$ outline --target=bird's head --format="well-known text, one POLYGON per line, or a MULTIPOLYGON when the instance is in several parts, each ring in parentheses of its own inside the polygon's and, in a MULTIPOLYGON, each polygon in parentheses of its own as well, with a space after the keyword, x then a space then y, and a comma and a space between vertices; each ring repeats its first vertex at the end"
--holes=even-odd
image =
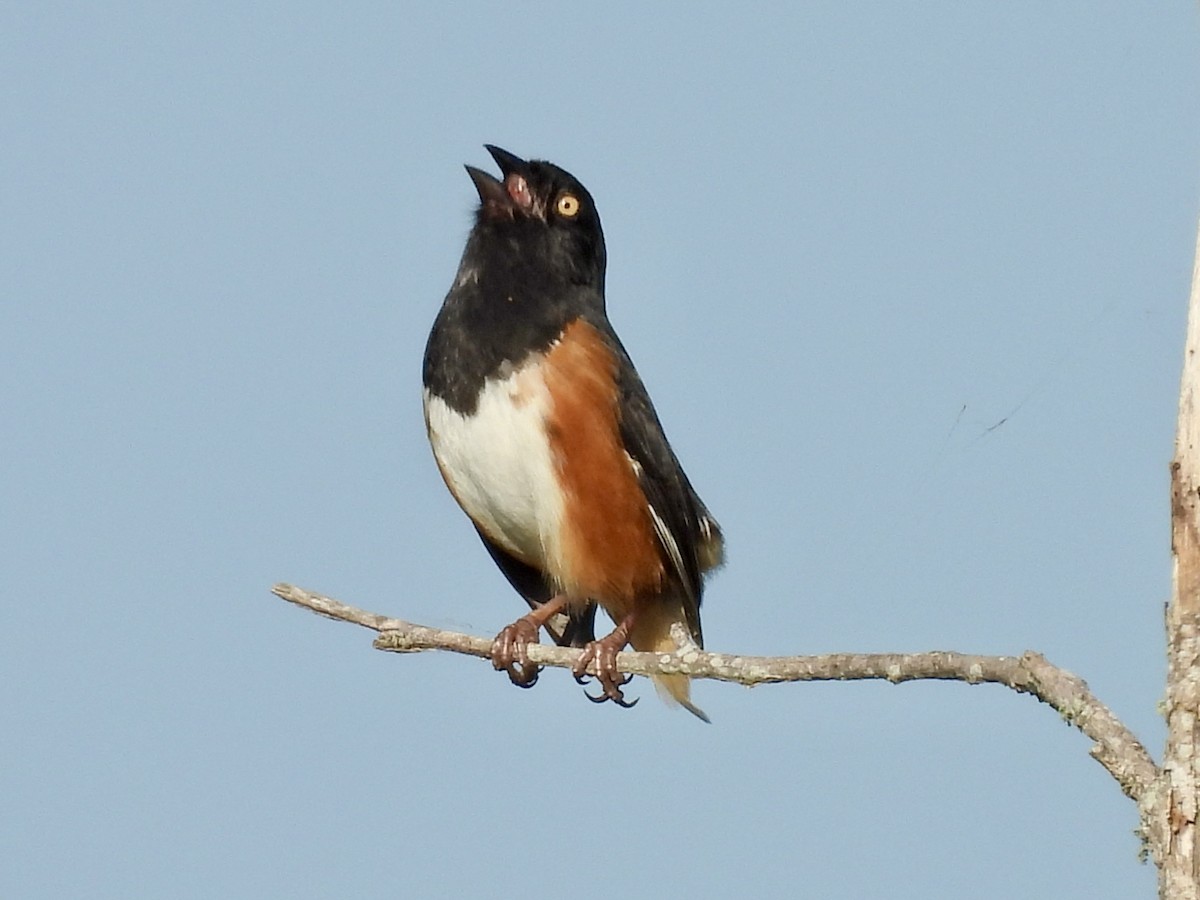
POLYGON ((496 146, 484 145, 501 170, 502 179, 469 165, 465 166, 479 193, 478 227, 509 234, 522 243, 530 242, 541 252, 572 270, 576 280, 598 280, 602 285, 605 263, 605 246, 600 220, 591 195, 573 175, 552 163, 538 160, 527 161, 496 146))

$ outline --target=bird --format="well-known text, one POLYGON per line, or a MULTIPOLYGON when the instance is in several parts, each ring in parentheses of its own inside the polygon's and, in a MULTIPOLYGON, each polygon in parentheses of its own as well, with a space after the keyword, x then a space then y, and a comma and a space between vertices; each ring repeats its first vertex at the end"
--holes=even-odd
MULTIPOLYGON (((632 707, 622 689, 631 679, 616 672, 616 655, 622 648, 667 653, 680 649, 671 630, 703 648, 700 609, 705 577, 724 562, 724 533, 691 484, 666 437, 647 390, 609 320, 605 299, 606 245, 594 199, 581 182, 563 168, 543 160, 526 160, 496 146, 484 145, 500 170, 500 178, 467 164, 480 203, 454 279, 433 324, 423 358, 423 406, 428 437, 440 475, 503 574, 530 610, 498 633, 491 647, 492 664, 518 686, 532 687, 541 668, 528 660, 528 644, 538 642, 542 627, 558 645, 582 649, 572 670, 577 682, 588 685, 591 665, 600 691, 588 699, 632 707), (594 637, 597 606, 616 626, 605 638, 594 637)), ((662 697, 709 721, 690 698, 690 679, 682 674, 653 676, 662 697)))

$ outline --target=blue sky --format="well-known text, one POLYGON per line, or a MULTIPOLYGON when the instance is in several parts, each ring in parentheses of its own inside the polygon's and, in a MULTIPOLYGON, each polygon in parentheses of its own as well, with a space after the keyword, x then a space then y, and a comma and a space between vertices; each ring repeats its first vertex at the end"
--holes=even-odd
POLYGON ((483 142, 563 164, 595 195, 609 240, 609 308, 689 473, 729 536, 729 562, 706 594, 704 630, 711 649, 760 654, 946 649, 995 654, 1035 649, 1078 674, 1159 754, 1163 606, 1170 588, 1167 488, 1186 300, 1200 201, 1200 34, 1195 3, 1018 3, 506 5, 11 3, 0 12, 0 348, 0 539, 7 599, 0 606, 1 894, 6 897, 458 897, 550 893, 589 898, 741 895, 760 897, 1149 897, 1155 872, 1136 863, 1135 810, 1056 713, 999 688, 946 684, 696 685, 712 727, 648 698, 633 711, 590 705, 562 671, 521 692, 477 660, 375 653, 368 633, 286 607, 268 588, 285 580, 388 615, 490 636, 522 610, 441 484, 425 442, 419 402, 421 349, 470 227, 474 191, 461 165, 491 166, 483 142))

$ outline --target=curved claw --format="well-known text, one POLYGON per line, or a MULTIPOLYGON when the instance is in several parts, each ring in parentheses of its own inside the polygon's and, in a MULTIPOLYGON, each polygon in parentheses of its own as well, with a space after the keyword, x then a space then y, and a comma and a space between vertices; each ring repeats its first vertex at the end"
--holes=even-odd
POLYGON ((573 677, 577 684, 582 686, 586 686, 590 683, 593 676, 586 672, 579 674, 573 672, 573 677))
POLYGON ((540 673, 540 666, 525 666, 511 665, 505 669, 512 683, 518 687, 526 689, 531 688, 537 683, 540 673))
POLYGON ((629 709, 637 705, 641 698, 636 698, 629 700, 624 697, 623 693, 615 689, 615 694, 602 693, 594 696, 585 691, 584 692, 585 697, 594 703, 602 703, 610 701, 623 708, 629 709))

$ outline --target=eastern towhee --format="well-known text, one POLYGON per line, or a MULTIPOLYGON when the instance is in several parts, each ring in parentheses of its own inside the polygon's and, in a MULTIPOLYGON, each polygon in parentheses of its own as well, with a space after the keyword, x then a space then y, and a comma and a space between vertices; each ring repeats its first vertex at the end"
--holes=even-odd
MULTIPOLYGON (((723 534, 689 482, 667 440, 645 387, 606 316, 604 288, 606 251, 600 220, 590 194, 574 176, 547 161, 527 161, 489 145, 503 180, 467 165, 481 202, 457 274, 428 338, 423 367, 425 419, 438 468, 454 497, 473 522, 491 556, 532 610, 499 633, 492 647, 493 664, 519 686, 532 686, 539 672, 525 651, 544 626, 559 645, 584 648, 574 672, 580 682, 593 661, 602 692, 596 699, 626 704, 614 656, 628 644, 640 651, 673 652, 672 624, 683 623, 694 642, 702 646, 700 611, 704 575, 723 561, 723 534), (617 625, 611 634, 596 641, 593 629, 597 603, 617 625)), ((689 698, 689 678, 672 674, 654 678, 665 695, 706 720, 689 698)))

